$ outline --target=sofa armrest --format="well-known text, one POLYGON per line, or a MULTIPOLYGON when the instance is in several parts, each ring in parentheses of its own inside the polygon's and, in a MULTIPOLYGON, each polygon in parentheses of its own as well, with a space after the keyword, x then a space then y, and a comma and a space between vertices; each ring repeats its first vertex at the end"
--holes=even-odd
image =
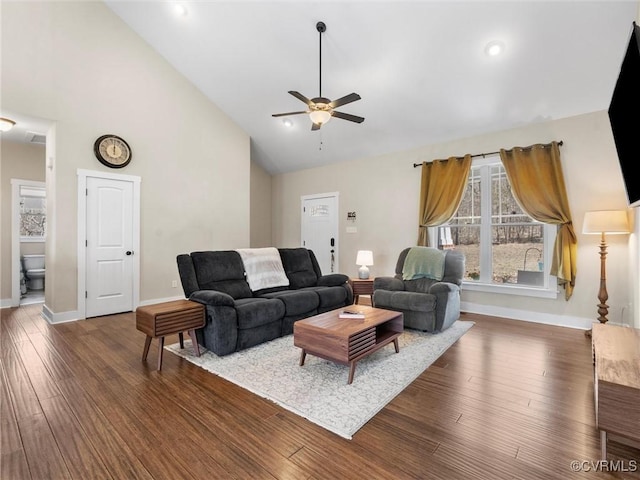
POLYGON ((428 292, 429 293, 436 295, 440 293, 442 294, 446 294, 450 292, 455 292, 460 290, 460 287, 452 283, 446 282, 438 282, 431 285, 428 292))
POLYGON ((453 324, 460 316, 460 287, 455 284, 447 282, 436 282, 430 288, 428 292, 436 296, 436 316, 435 331, 439 331, 444 330, 453 324))
POLYGON ((404 283, 400 279, 393 277, 376 277, 374 280, 373 287, 374 291, 379 289, 382 290, 397 291, 401 291, 405 290, 404 283))
POLYGON ((234 307, 235 303, 234 299, 229 295, 225 293, 219 291, 213 290, 199 290, 194 292, 190 295, 189 300, 197 302, 205 305, 218 306, 225 306, 234 307))
POLYGON ((347 275, 341 274, 329 274, 319 277, 317 282, 317 286, 341 286, 348 282, 349 278, 347 275))

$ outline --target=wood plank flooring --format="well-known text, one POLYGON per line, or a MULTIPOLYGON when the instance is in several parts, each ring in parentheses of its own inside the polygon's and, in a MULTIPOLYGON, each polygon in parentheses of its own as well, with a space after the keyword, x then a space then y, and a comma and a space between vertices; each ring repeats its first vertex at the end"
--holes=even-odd
MULTIPOLYGON (((594 418, 593 375, 590 340, 583 331, 463 313, 462 319, 476 321, 476 325, 348 441, 165 351, 162 372, 155 371, 157 350, 155 339, 145 364, 141 360, 145 336, 136 330, 133 312, 50 326, 40 315, 41 305, 0 310, 1 455, 0 476, 1 480, 88 479, 415 479, 515 479, 640 478, 640 450, 610 440, 608 464, 598 465, 600 446, 594 418), (581 462, 581 471, 573 472, 571 461, 581 462)), ((178 341, 175 335, 165 341, 167 345, 178 341)))

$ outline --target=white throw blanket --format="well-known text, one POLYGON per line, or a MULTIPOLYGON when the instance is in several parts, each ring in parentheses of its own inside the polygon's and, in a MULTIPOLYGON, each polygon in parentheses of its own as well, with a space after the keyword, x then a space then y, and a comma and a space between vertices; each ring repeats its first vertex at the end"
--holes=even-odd
POLYGON ((240 254, 245 268, 246 278, 251 290, 255 291, 263 289, 289 285, 289 281, 285 273, 279 253, 277 249, 273 247, 260 248, 238 249, 236 251, 240 254))

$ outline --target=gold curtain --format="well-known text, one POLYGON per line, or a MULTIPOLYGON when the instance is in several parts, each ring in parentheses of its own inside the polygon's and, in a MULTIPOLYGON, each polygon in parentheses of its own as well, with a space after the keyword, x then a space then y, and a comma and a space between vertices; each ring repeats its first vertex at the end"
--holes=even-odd
POLYGON ((429 246, 429 241, 427 227, 435 226, 445 223, 454 215, 460 205, 467 182, 472 160, 472 155, 468 154, 461 158, 451 157, 446 160, 435 160, 429 163, 425 161, 422 166, 422 172, 419 211, 419 229, 417 246, 429 246))
POLYGON ((537 221, 560 226, 556 239, 550 273, 557 276, 559 285, 564 287, 566 301, 571 297, 575 285, 577 258, 577 240, 574 230, 561 166, 559 146, 556 141, 546 145, 538 144, 525 148, 515 147, 511 150, 500 149, 500 156, 508 177, 515 198, 526 213, 537 221))

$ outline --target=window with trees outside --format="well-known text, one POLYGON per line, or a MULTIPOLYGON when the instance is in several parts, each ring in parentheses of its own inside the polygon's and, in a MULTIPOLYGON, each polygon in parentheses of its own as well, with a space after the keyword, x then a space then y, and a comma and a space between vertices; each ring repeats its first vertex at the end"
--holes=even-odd
POLYGON ((437 227, 438 243, 439 248, 455 248, 463 252, 466 258, 464 279, 465 286, 472 290, 501 291, 505 293, 513 293, 537 296, 551 296, 547 292, 555 294, 557 287, 555 277, 549 276, 549 268, 557 227, 536 221, 523 212, 513 195, 505 170, 498 155, 483 158, 474 158, 465 191, 460 205, 456 213, 447 224, 437 227))

